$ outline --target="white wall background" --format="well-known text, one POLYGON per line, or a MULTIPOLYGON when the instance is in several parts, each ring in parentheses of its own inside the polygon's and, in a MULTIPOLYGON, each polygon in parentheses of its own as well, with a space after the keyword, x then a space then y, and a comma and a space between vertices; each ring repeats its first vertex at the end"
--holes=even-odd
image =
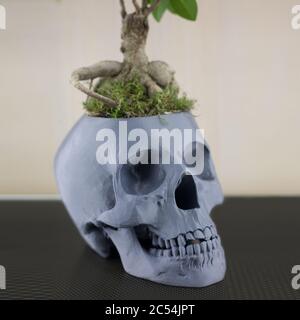
MULTIPOLYGON (((199 106, 194 112, 210 143, 224 191, 228 195, 300 195, 300 32, 291 29, 291 9, 297 0, 199 0, 200 14, 197 22, 192 23, 167 14, 160 24, 152 20, 148 48, 150 58, 168 61, 177 71, 177 77, 181 85, 190 96, 199 100, 199 106)), ((81 101, 85 97, 70 86, 69 77, 73 69, 105 59, 121 59, 119 34, 120 24, 118 0, 0 0, 7 10, 7 31, 0 31, 0 194, 56 194, 56 190, 52 169, 52 164, 55 151, 67 132, 82 113, 81 101)))

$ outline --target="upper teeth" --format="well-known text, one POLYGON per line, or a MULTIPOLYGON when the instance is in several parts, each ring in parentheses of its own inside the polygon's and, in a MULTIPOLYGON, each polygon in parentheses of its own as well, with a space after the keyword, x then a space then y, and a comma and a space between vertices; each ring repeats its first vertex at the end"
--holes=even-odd
POLYGON ((196 230, 194 233, 195 238, 200 239, 205 239, 205 237, 204 233, 200 230, 196 230))
POLYGON ((165 240, 153 233, 151 233, 152 238, 152 242, 153 248, 149 251, 157 256, 163 256, 167 257, 174 256, 178 256, 182 257, 186 255, 190 256, 203 254, 217 249, 220 243, 217 233, 214 227, 210 226, 211 227, 206 227, 202 230, 198 229, 194 231, 179 235, 175 238, 165 240))

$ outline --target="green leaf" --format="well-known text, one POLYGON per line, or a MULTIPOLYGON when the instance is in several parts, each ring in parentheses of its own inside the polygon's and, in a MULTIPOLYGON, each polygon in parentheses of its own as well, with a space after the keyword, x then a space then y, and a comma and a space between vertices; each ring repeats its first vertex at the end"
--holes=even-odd
MULTIPOLYGON (((157 22, 160 22, 164 14, 167 10, 171 12, 172 13, 189 20, 195 21, 197 17, 198 11, 197 1, 195 0, 161 0, 160 4, 157 7, 154 11, 153 14, 154 17, 157 22)), ((152 4, 155 0, 148 0, 148 4, 152 4)))
POLYGON ((171 1, 169 1, 168 9, 172 14, 176 14, 176 12, 171 3, 171 1))
POLYGON ((162 1, 158 7, 154 10, 153 15, 155 19, 159 22, 160 22, 160 21, 167 9, 168 9, 170 0, 162 0, 162 1))
MULTIPOLYGON (((170 0, 162 0, 161 2, 154 11, 153 14, 154 17, 157 22, 160 22, 164 14, 168 8, 169 6, 170 0)), ((153 0, 148 0, 148 3, 152 4, 155 1, 153 0)))
POLYGON ((198 11, 197 1, 195 0, 169 0, 170 2, 168 8, 171 12, 189 20, 195 21, 197 17, 198 11))

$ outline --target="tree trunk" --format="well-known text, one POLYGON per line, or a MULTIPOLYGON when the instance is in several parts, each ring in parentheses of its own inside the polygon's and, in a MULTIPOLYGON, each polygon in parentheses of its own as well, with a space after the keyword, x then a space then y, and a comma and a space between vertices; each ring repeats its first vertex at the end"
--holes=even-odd
MULTIPOLYGON (((124 58, 122 63, 111 61, 103 61, 89 67, 81 68, 73 72, 71 81, 75 87, 88 95, 88 96, 98 100, 109 106, 113 107, 118 104, 107 97, 102 96, 96 92, 85 87, 80 81, 89 80, 93 81, 96 78, 112 78, 117 80, 128 81, 137 76, 141 82, 145 87, 149 96, 153 95, 170 85, 178 88, 177 84, 174 78, 174 72, 165 62, 159 61, 154 61, 150 62, 146 53, 146 45, 149 28, 148 18, 161 0, 157 0, 149 7, 147 1, 142 2, 142 7, 139 6, 138 2, 133 0, 135 9, 135 13, 127 14, 124 0, 120 0, 121 5, 122 27, 122 32, 121 36, 122 42, 121 48, 124 58)), ((95 87, 97 90, 101 82, 95 87)))
POLYGON ((146 46, 149 29, 148 17, 143 14, 136 13, 126 15, 122 22, 122 32, 121 36, 122 40, 121 51, 124 54, 123 67, 118 79, 126 80, 130 80, 134 77, 138 77, 141 82, 146 88, 150 96, 162 90, 149 75, 149 60, 146 51, 146 46))

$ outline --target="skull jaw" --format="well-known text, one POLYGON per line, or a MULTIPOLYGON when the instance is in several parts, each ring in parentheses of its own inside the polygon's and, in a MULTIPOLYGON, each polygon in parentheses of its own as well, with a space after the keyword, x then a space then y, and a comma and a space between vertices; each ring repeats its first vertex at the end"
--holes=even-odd
POLYGON ((131 275, 166 285, 188 287, 204 287, 214 284, 223 280, 226 272, 226 264, 224 256, 224 252, 222 248, 219 249, 219 255, 214 257, 212 262, 202 264, 201 268, 197 263, 196 267, 192 258, 188 258, 181 260, 177 260, 173 258, 165 257, 157 257, 150 254, 141 246, 137 238, 134 230, 130 228, 124 228, 116 230, 109 228, 104 228, 107 234, 113 242, 119 253, 125 271, 131 275))

